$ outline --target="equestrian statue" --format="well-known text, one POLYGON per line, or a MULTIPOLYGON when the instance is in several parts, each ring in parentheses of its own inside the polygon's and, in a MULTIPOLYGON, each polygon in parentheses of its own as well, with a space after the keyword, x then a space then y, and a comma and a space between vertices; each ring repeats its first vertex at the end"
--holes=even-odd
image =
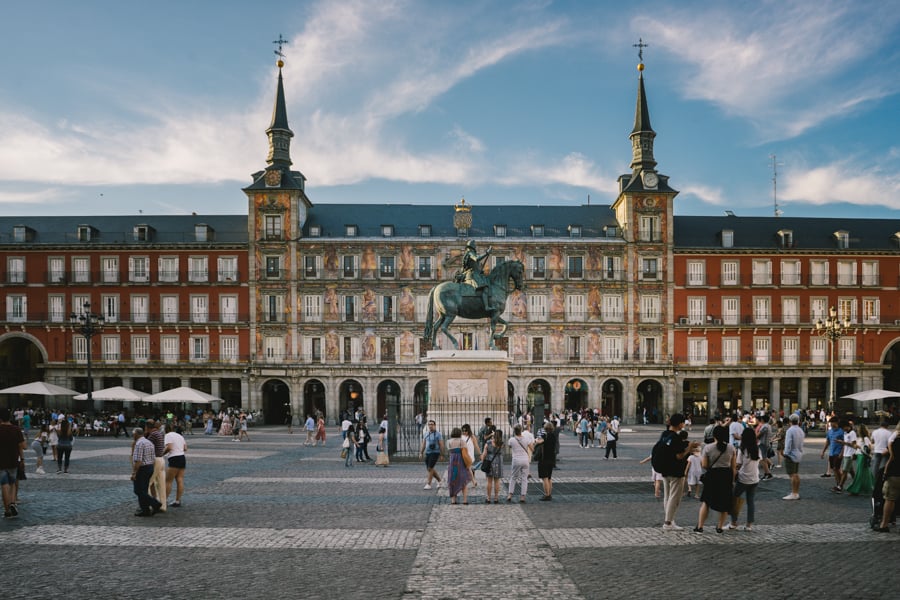
POLYGON ((504 336, 509 324, 500 316, 504 311, 508 295, 511 291, 509 285, 510 278, 516 291, 524 288, 524 266, 521 261, 505 261, 494 267, 488 275, 484 275, 483 262, 491 253, 491 248, 479 256, 474 241, 470 240, 466 245, 461 268, 455 275, 453 281, 445 281, 432 288, 429 297, 426 322, 423 338, 435 344, 438 331, 442 331, 458 350, 460 345, 448 329, 457 316, 470 319, 490 318, 490 349, 496 350, 495 340, 504 336), (503 327, 497 332, 498 324, 503 327))

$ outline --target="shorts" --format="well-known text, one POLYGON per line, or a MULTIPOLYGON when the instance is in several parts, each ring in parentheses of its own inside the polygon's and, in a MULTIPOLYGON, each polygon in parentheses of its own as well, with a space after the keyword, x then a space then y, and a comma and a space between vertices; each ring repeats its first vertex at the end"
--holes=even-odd
POLYGON ((552 476, 552 472, 554 468, 554 465, 546 465, 539 462, 538 465, 538 479, 550 479, 552 476))
POLYGON ((790 457, 786 456, 784 458, 784 463, 785 473, 789 475, 799 474, 799 463, 794 461, 790 457))
POLYGON ((176 456, 170 456, 168 459, 168 468, 177 468, 184 469, 186 466, 186 459, 185 455, 180 455, 176 456))
POLYGON ((425 464, 427 469, 433 469, 437 462, 440 457, 440 453, 429 453, 425 455, 425 464))
POLYGON ((830 467, 833 471, 841 469, 842 459, 842 455, 837 455, 833 456, 829 455, 828 459, 830 467))
POLYGON ((6 468, 0 469, 0 485, 15 485, 17 481, 17 473, 18 467, 11 468, 6 468))
POLYGON ((882 490, 885 500, 896 501, 900 500, 900 476, 892 476, 885 479, 882 490))
POLYGON ((841 471, 849 471, 852 469, 855 458, 854 456, 843 456, 841 463, 841 471))

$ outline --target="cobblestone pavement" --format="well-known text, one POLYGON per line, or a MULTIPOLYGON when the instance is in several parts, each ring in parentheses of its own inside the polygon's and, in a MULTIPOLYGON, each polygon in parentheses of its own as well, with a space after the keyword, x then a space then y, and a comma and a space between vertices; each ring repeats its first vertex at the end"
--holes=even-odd
POLYGON ((251 430, 252 442, 232 443, 229 437, 190 435, 184 505, 147 519, 132 517, 136 504, 129 479, 129 438, 87 438, 77 440, 69 474, 57 474, 48 459, 44 476, 34 474, 34 457, 28 453, 29 474, 20 491, 20 518, 0 521, 0 562, 4 567, 3 600, 51 595, 68 598, 270 598, 275 594, 301 598, 400 598, 421 599, 557 597, 562 598, 617 598, 658 593, 667 597, 811 598, 849 589, 874 597, 896 596, 900 533, 881 534, 870 531, 871 498, 831 494, 832 480, 821 478, 820 440, 811 439, 802 469, 801 501, 781 501, 789 489, 787 478, 776 469, 776 478, 759 484, 754 530, 715 533, 713 512, 702 535, 688 532, 696 522, 699 502, 685 497, 676 519, 686 531, 663 533, 661 501, 654 497, 648 465, 639 465, 662 429, 648 425, 623 433, 618 459, 604 460, 600 449, 580 449, 571 433, 564 435, 552 502, 542 502, 539 481, 529 486, 527 503, 485 505, 482 473, 467 506, 450 505, 445 491, 423 491, 424 467, 418 462, 395 462, 384 470, 363 462, 345 469, 334 436, 327 447, 303 447, 304 436, 265 426, 251 430))

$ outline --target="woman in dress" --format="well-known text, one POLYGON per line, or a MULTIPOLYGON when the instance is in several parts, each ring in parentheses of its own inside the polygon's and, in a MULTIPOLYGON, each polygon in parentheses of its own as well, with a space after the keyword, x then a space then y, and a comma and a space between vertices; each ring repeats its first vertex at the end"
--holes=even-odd
POLYGON ((46 424, 42 424, 39 433, 31 443, 31 447, 36 456, 37 465, 35 473, 40 474, 45 474, 45 470, 43 468, 43 459, 44 449, 48 443, 49 435, 48 427, 46 424))
POLYGON ((451 504, 457 504, 457 496, 461 492, 463 496, 463 504, 468 505, 468 493, 467 486, 471 478, 469 467, 471 463, 471 458, 467 461, 464 455, 469 455, 466 444, 462 437, 462 430, 456 426, 452 429, 448 446, 449 458, 448 475, 448 487, 451 504))
POLYGON ((60 419, 58 427, 57 461, 58 469, 57 473, 68 473, 69 463, 74 441, 74 431, 73 426, 63 415, 60 419))
POLYGON ((717 425, 713 434, 715 442, 704 447, 701 453, 701 464, 706 469, 697 526, 692 530, 696 533, 702 533, 704 523, 710 509, 720 512, 716 529, 716 533, 722 533, 728 515, 732 508, 733 497, 732 492, 736 466, 736 454, 735 447, 729 443, 729 431, 727 427, 717 425))
POLYGON ((232 431, 231 419, 228 414, 224 414, 221 419, 221 424, 219 430, 219 435, 224 436, 231 435, 232 431))
POLYGON ((321 446, 325 446, 326 436, 325 420, 323 416, 319 413, 317 420, 315 440, 315 445, 318 445, 321 440, 321 446))
POLYGON ((52 460, 56 463, 58 454, 58 433, 60 420, 58 417, 50 423, 48 428, 49 436, 49 442, 52 452, 52 460))
POLYGON ((501 431, 495 430, 493 434, 486 443, 480 458, 486 464, 490 465, 490 470, 486 474, 487 481, 486 488, 486 503, 490 503, 493 498, 493 503, 499 503, 499 494, 502 475, 502 459, 503 435, 501 431))
POLYGON ((241 414, 239 422, 239 434, 238 441, 241 441, 246 438, 246 441, 250 442, 249 432, 248 430, 249 426, 249 422, 246 414, 241 414))
POLYGON ((874 478, 870 466, 873 443, 868 429, 865 424, 859 424, 858 441, 854 458, 856 462, 855 476, 851 485, 847 487, 847 492, 852 495, 869 494, 874 490, 874 478))
POLYGON ((750 531, 755 518, 755 493, 760 480, 759 473, 759 465, 761 458, 757 435, 752 427, 746 427, 742 433, 740 446, 737 453, 736 462, 738 470, 733 492, 734 500, 732 507, 729 529, 737 529, 737 523, 740 510, 739 499, 746 491, 747 519, 745 530, 750 531))
POLYGON ((520 503, 526 502, 530 458, 530 454, 533 449, 533 439, 530 434, 526 437, 523 433, 523 429, 521 425, 514 426, 514 435, 511 439, 509 445, 512 458, 512 471, 509 480, 507 502, 511 502, 517 482, 520 487, 520 503))
POLYGON ((464 424, 461 428, 463 442, 465 442, 470 460, 469 466, 470 480, 473 487, 477 487, 477 482, 475 478, 475 470, 476 466, 474 462, 476 456, 480 457, 482 453, 480 446, 476 438, 473 434, 469 424, 464 424))
POLYGON ((548 422, 543 426, 544 435, 535 441, 535 448, 542 448, 538 464, 538 476, 542 480, 544 495, 539 501, 552 501, 552 472, 555 466, 558 435, 553 422, 548 422))
POLYGON ((390 463, 387 448, 385 447, 387 439, 386 428, 382 426, 379 428, 378 437, 378 441, 376 449, 376 455, 375 466, 382 466, 387 467, 390 463))

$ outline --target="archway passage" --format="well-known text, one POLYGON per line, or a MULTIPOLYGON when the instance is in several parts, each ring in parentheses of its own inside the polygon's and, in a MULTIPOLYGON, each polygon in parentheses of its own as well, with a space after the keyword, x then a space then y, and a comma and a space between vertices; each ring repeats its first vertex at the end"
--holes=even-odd
POLYGON ((326 416, 326 400, 325 387, 323 383, 316 378, 307 382, 304 387, 303 408, 303 414, 298 416, 299 422, 305 422, 307 416, 312 416, 316 419, 320 414, 324 419, 326 416))
POLYGON ((588 386, 582 379, 572 379, 565 384, 565 399, 564 403, 566 409, 578 411, 588 407, 588 386))
POLYGON ((551 405, 551 386, 546 380, 538 379, 533 381, 528 385, 525 406, 518 406, 515 415, 517 417, 526 412, 533 411, 536 406, 542 406, 545 412, 551 405))
POLYGON ((276 379, 272 379, 265 382, 262 389, 263 393, 263 415, 265 424, 283 424, 288 414, 290 414, 290 391, 287 385, 283 381, 276 379))
POLYGON ((340 387, 339 396, 339 410, 341 414, 338 417, 337 423, 340 423, 343 415, 348 414, 352 415, 357 409, 364 408, 364 398, 362 385, 358 381, 350 379, 343 382, 340 387))
POLYGON ((601 414, 610 417, 623 415, 622 410, 622 398, 623 387, 621 382, 617 380, 609 380, 602 385, 601 414))
MULTIPOLYGON (((0 389, 42 380, 45 372, 37 366, 44 362, 39 347, 27 338, 13 336, 6 339, 0 344, 0 389)), ((19 398, 8 397, 10 403, 22 401, 17 405, 31 407, 44 406, 44 397, 33 395, 24 395, 19 398)))
POLYGON ((636 408, 638 417, 643 418, 645 408, 650 423, 663 423, 667 415, 663 414, 660 408, 662 399, 662 386, 657 380, 645 380, 640 383, 637 388, 637 403, 636 408))

